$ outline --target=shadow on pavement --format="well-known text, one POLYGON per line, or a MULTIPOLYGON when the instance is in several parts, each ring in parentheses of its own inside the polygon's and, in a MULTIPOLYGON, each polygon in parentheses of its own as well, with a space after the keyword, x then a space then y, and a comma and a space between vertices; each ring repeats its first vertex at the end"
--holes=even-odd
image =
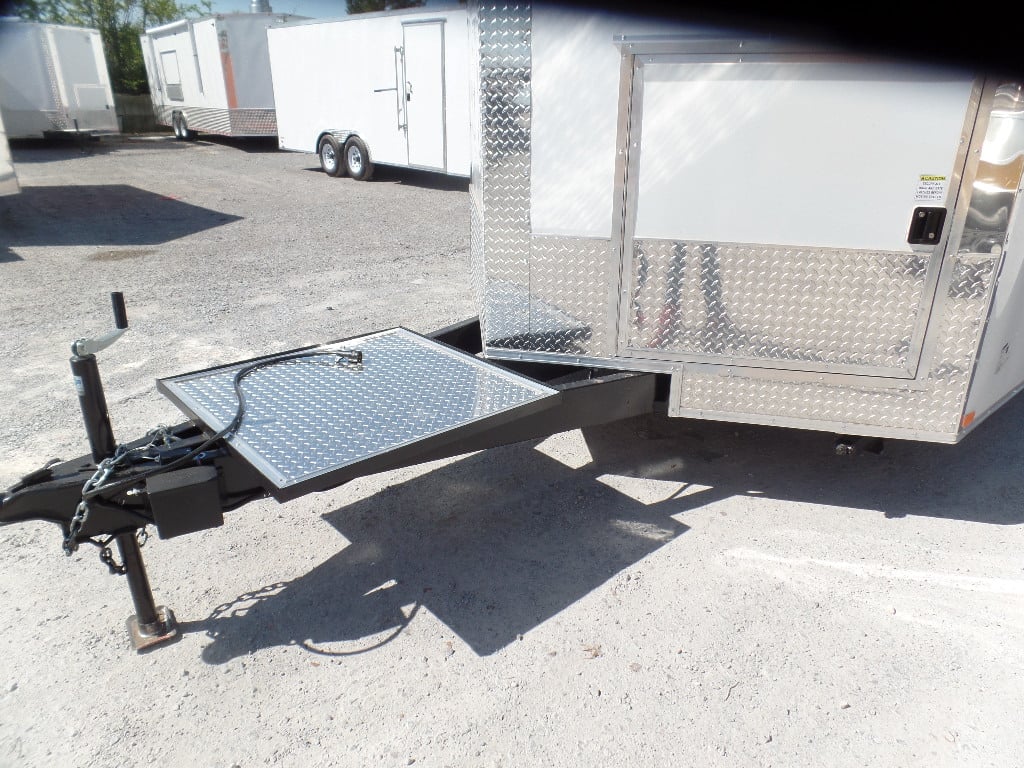
POLYGON ((689 529, 671 517, 687 505, 677 498, 646 506, 597 481, 604 468, 572 469, 532 449, 529 443, 472 455, 326 515, 326 519, 354 543, 302 577, 287 583, 274 584, 219 608, 207 620, 190 625, 189 631, 203 630, 215 640, 203 651, 206 662, 219 664, 262 647, 297 644, 327 655, 347 655, 374 649, 402 629, 420 605, 428 607, 480 655, 492 654, 689 529))
MULTIPOLYGON (((279 152, 278 140, 277 136, 259 137, 230 137, 201 133, 195 143, 204 143, 225 146, 243 152, 251 154, 263 154, 279 152)), ((186 146, 190 142, 184 142, 186 146)))
POLYGON ((26 186, 18 194, 0 200, 0 261, 11 261, 3 255, 16 246, 128 245, 149 245, 162 243, 239 220, 239 217, 192 205, 176 199, 126 185, 77 185, 73 186, 26 186))
MULTIPOLYGON (((336 183, 359 184, 389 183, 428 189, 447 191, 467 191, 470 183, 468 178, 447 175, 443 173, 389 166, 377 165, 372 178, 368 181, 354 181, 350 178, 343 176, 336 179, 336 183)), ((324 173, 319 165, 311 165, 303 170, 320 174, 324 173)))
POLYGON ((353 543, 297 580, 268 585, 219 608, 206 620, 190 624, 186 631, 204 631, 214 640, 202 653, 207 663, 218 664, 267 646, 300 645, 318 653, 341 656, 371 651, 397 636, 421 606, 429 609, 479 655, 494 653, 687 531, 686 517, 719 500, 741 495, 821 505, 821 516, 832 506, 890 518, 920 515, 977 523, 1015 526, 1024 522, 1024 398, 1015 398, 956 447, 891 440, 882 455, 834 456, 830 434, 787 429, 665 419, 633 420, 586 431, 592 462, 579 469, 568 468, 525 443, 471 455, 325 515, 325 519, 353 543), (661 500, 645 504, 613 489, 605 480, 611 476, 672 481, 661 500))

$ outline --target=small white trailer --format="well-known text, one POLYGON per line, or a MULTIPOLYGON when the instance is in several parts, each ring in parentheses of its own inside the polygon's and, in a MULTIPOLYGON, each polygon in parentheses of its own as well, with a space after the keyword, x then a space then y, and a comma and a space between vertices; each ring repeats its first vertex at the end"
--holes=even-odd
POLYGON ((172 128, 178 140, 194 140, 200 132, 236 137, 274 136, 278 133, 267 46, 266 29, 302 17, 271 13, 216 14, 195 20, 184 19, 147 30, 140 38, 156 122, 172 128))
POLYGON ((278 114, 279 146, 283 149, 318 153, 323 170, 331 176, 348 175, 357 180, 370 178, 375 164, 430 170, 457 176, 470 176, 469 63, 467 12, 464 6, 362 14, 349 18, 293 23, 268 30, 271 68, 278 114))
POLYGON ((112 88, 100 34, 96 29, 25 21, 15 18, 2 18, 0 22, 0 106, 8 138, 41 138, 46 135, 72 132, 89 133, 117 133, 119 128, 112 88))

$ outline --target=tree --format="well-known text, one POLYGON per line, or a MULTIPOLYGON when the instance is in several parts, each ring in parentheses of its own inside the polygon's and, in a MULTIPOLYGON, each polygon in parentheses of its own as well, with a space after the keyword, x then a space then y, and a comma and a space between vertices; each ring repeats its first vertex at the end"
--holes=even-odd
POLYGON ((211 12, 211 0, 180 4, 174 0, 16 0, 12 8, 17 15, 28 20, 96 28, 101 35, 113 90, 118 93, 148 93, 148 85, 139 38, 146 28, 187 17, 200 16, 211 12))
POLYGON ((346 7, 347 13, 351 15, 370 12, 420 7, 424 5, 426 0, 346 0, 346 7))

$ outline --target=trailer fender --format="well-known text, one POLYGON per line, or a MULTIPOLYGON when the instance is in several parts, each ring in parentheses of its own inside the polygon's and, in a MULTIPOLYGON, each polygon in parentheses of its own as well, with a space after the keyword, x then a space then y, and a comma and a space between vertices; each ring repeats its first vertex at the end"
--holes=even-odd
POLYGON ((326 129, 321 132, 318 136, 313 151, 318 153, 323 140, 327 135, 333 137, 336 141, 339 147, 344 147, 347 139, 355 133, 350 130, 326 129))

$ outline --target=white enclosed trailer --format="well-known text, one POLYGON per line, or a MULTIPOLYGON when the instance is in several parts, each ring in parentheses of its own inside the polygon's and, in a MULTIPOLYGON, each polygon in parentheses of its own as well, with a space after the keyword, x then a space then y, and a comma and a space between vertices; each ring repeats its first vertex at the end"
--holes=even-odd
POLYGON ((470 176, 469 63, 467 13, 464 7, 362 14, 342 19, 295 23, 268 30, 271 67, 278 114, 279 146, 284 149, 318 153, 323 170, 331 175, 349 175, 356 179, 369 178, 375 164, 424 169, 459 176, 470 176))
POLYGON ((1024 217, 1018 205, 1024 159, 1024 99, 1019 82, 862 57, 805 44, 788 44, 543 5, 481 3, 470 12, 475 60, 473 218, 473 247, 486 357, 661 372, 670 378, 670 415, 946 442, 956 442, 1023 386, 1024 366, 1024 217))
POLYGON ((13 18, 0 19, 0 108, 9 138, 40 138, 47 134, 68 132, 117 133, 119 128, 112 89, 100 33, 96 29, 24 21, 13 18))
MULTIPOLYGON (((122 296, 114 295, 115 332, 74 342, 72 364, 92 454, 61 464, 48 463, 0 495, 0 525, 38 519, 61 523, 68 555, 84 542, 117 542, 136 611, 128 626, 139 650, 175 636, 174 615, 154 603, 134 532, 152 522, 163 539, 223 525, 225 512, 269 495, 282 502, 336 487, 358 477, 656 411, 681 416, 839 432, 844 451, 857 435, 955 443, 1020 390, 1024 381, 1024 218, 1018 205, 1024 173, 1024 84, 1012 79, 870 59, 823 48, 505 2, 469 9, 472 98, 471 246, 480 317, 423 336, 397 327, 161 379, 158 386, 190 419, 120 447, 114 440, 94 357, 128 325, 122 296)), ((412 71, 395 68, 395 93, 408 95, 412 71)))
POLYGON ((238 137, 275 136, 277 129, 266 34, 268 28, 300 17, 270 13, 217 14, 196 20, 185 19, 147 30, 140 38, 156 122, 172 127, 178 139, 192 140, 201 132, 238 137))

